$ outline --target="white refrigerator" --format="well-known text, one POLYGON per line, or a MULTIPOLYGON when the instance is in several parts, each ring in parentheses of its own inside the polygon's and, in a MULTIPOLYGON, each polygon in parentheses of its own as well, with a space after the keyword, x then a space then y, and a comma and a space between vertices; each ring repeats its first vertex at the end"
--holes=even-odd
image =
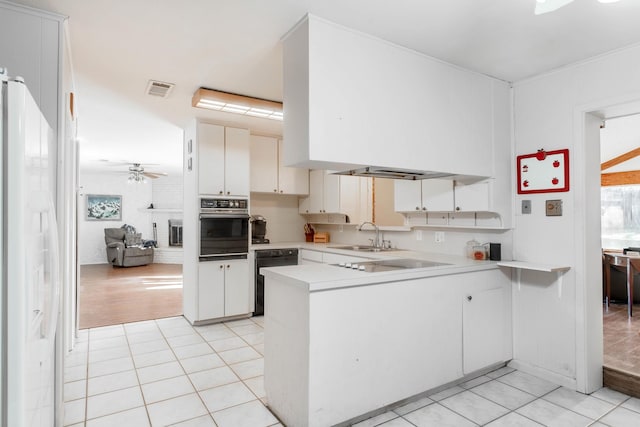
POLYGON ((56 159, 49 156, 53 133, 26 86, 19 78, 12 80, 6 77, 6 71, 0 68, 0 79, 2 83, 0 134, 2 141, 1 176, 1 270, 2 282, 0 322, 2 334, 0 354, 2 359, 1 425, 14 426, 54 426, 55 412, 55 340, 58 316, 60 280, 59 275, 57 229, 54 204, 56 159))

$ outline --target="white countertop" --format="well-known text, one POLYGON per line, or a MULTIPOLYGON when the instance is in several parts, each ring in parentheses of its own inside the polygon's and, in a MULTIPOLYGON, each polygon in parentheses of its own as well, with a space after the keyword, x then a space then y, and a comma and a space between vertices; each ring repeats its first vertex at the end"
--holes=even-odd
POLYGON ((382 283, 407 280, 444 275, 458 274, 498 268, 496 261, 476 261, 460 256, 423 252, 399 250, 376 252, 367 252, 332 248, 332 246, 341 246, 345 244, 333 243, 326 244, 299 242, 290 242, 264 245, 253 245, 250 250, 267 249, 281 249, 285 248, 314 249, 326 252, 363 257, 374 259, 405 258, 427 260, 449 264, 434 267, 403 269, 379 272, 367 272, 349 269, 328 264, 307 264, 303 265, 262 268, 261 272, 267 277, 272 277, 278 280, 305 287, 309 292, 323 291, 348 287, 372 285, 382 283))

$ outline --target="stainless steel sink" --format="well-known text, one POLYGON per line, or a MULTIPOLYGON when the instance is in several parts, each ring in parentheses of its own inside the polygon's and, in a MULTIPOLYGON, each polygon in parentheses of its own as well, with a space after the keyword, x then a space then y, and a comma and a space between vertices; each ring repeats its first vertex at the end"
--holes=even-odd
POLYGON ((451 264, 426 260, 408 259, 403 258, 401 259, 397 259, 377 260, 354 263, 350 263, 332 264, 336 266, 367 272, 376 272, 406 269, 426 268, 431 267, 450 265, 451 264))
POLYGON ((394 248, 380 248, 372 246, 360 245, 343 245, 339 246, 329 246, 333 249, 350 250, 364 252, 382 252, 398 250, 394 248))

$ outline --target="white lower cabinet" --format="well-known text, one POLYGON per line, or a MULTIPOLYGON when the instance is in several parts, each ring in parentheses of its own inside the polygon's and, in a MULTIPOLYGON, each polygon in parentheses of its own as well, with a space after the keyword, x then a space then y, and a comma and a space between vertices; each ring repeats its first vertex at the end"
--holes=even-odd
POLYGON ((323 262, 323 253, 319 251, 308 250, 304 249, 299 249, 299 264, 315 264, 323 262))
POLYGON ((323 253, 323 262, 326 264, 332 264, 347 263, 347 262, 351 263, 356 262, 369 261, 369 258, 354 256, 331 253, 323 253))
POLYGON ((247 260, 235 260, 225 262, 225 295, 224 299, 225 305, 225 316, 231 316, 249 313, 249 302, 248 273, 249 269, 247 260))
POLYGON ((361 262, 370 260, 370 258, 355 256, 339 254, 314 250, 301 249, 299 252, 299 264, 317 264, 321 263, 328 264, 338 264, 344 262, 361 262))
POLYGON ((211 261, 199 263, 198 282, 198 315, 196 321, 200 321, 250 313, 249 311, 248 260, 228 260, 224 261, 211 261))
POLYGON ((507 334, 507 329, 505 321, 505 313, 506 309, 504 287, 482 290, 469 293, 463 297, 463 373, 467 374, 495 363, 505 360, 505 338, 507 334))

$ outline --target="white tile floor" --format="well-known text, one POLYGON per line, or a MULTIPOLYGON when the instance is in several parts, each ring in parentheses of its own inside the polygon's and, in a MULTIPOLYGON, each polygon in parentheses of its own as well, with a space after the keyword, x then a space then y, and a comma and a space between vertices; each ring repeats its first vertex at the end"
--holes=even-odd
MULTIPOLYGON (((183 317, 172 318, 83 330, 75 349, 67 357, 65 363, 65 426, 115 426, 120 427, 165 426, 264 427, 281 425, 265 406, 262 318, 258 317, 202 327, 191 327, 183 317)), ((360 427, 378 426, 393 427, 451 426, 456 427, 484 425, 495 427, 508 426, 608 426, 613 427, 640 426, 640 400, 603 388, 588 397, 510 368, 503 368, 356 424, 360 427)))

